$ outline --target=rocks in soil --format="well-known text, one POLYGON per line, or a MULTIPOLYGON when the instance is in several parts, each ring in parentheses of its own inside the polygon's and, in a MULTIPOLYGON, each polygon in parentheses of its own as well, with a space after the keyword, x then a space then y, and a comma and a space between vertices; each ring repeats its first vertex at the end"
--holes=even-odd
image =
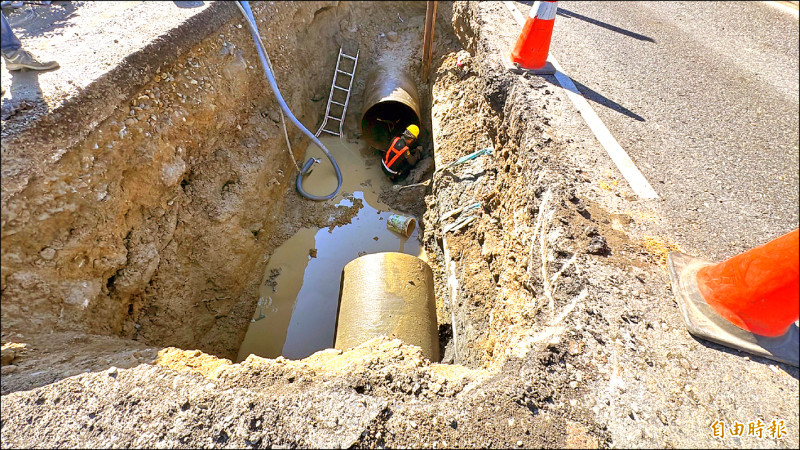
POLYGON ((579 198, 575 195, 574 191, 570 191, 567 196, 569 201, 575 205, 575 208, 579 214, 586 218, 590 218, 590 214, 587 209, 584 200, 579 198))
POLYGON ((591 238, 589 243, 586 248, 587 253, 598 255, 605 255, 609 253, 610 249, 607 244, 605 237, 600 235, 596 235, 591 238))
POLYGON ((431 173, 433 172, 434 168, 434 161, 432 157, 428 157, 421 160, 409 174, 407 178, 407 183, 412 184, 419 183, 431 173))
POLYGON ((3 106, 0 115, 4 121, 9 119, 12 116, 16 114, 28 111, 34 108, 35 106, 32 102, 25 100, 17 102, 6 102, 3 106))
POLYGON ((488 77, 485 79, 485 83, 483 95, 489 106, 497 113, 502 114, 505 105, 509 87, 513 82, 513 78, 503 73, 502 73, 497 76, 488 77))
POLYGON ((10 365, 13 361, 16 356, 15 351, 11 348, 3 348, 0 358, 0 364, 3 366, 10 365))

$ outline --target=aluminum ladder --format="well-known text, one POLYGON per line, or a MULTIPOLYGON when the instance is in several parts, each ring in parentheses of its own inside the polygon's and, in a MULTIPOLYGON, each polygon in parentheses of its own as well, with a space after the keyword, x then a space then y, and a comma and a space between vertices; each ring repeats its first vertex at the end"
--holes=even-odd
MULTIPOLYGON (((322 124, 315 134, 318 138, 322 131, 340 137, 343 135, 343 125, 349 101, 350 94, 358 61, 359 51, 353 56, 345 54, 340 46, 336 67, 334 72, 332 84, 326 108, 324 120, 322 124), (338 132, 327 129, 329 120, 338 121, 338 132), (342 63, 344 59, 352 61, 353 66, 351 71, 344 70, 342 63), (334 99, 337 91, 344 92, 344 97, 343 101, 338 101, 334 99), (340 114, 335 114, 332 109, 332 104, 335 109, 341 108, 340 114), (340 86, 339 80, 343 84, 347 83, 347 88, 340 86), (349 76, 349 81, 346 80, 349 76)), ((342 95, 338 95, 340 100, 342 95)))

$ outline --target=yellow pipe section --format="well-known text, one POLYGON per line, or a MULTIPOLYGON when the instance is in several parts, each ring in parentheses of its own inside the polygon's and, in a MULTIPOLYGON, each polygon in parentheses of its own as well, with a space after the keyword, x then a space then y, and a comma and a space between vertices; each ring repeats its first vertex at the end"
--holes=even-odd
POLYGON ((375 337, 383 335, 421 347, 424 355, 432 361, 439 361, 439 343, 432 271, 428 264, 416 257, 401 253, 388 252, 365 255, 350 262, 344 267, 336 329, 335 348, 342 350, 355 347, 375 337))

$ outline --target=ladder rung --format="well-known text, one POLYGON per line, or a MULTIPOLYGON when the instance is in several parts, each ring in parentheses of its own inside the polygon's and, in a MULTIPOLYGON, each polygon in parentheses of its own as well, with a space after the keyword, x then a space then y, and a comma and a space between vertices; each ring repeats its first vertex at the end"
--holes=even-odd
POLYGON ((332 135, 342 137, 341 131, 344 121, 353 84, 358 63, 359 54, 358 51, 354 57, 343 53, 342 49, 340 48, 333 78, 332 85, 323 122, 315 136, 319 136, 322 131, 332 135), (346 96, 343 103, 333 100, 335 90, 345 91, 346 96), (338 85, 337 80, 340 73, 349 77, 349 81, 347 81, 348 87, 342 87, 338 85), (342 62, 343 58, 353 61, 352 73, 346 70, 342 70, 342 62), (332 131, 326 128, 329 120, 334 120, 338 122, 340 132, 332 131), (341 117, 330 116, 332 104, 342 107, 341 117))

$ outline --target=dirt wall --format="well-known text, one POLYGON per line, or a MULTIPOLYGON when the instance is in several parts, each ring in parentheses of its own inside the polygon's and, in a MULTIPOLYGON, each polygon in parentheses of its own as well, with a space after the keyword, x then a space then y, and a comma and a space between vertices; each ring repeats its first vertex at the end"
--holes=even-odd
MULTIPOLYGON (((147 342, 196 348, 224 356, 234 355, 254 307, 269 236, 283 209, 284 190, 295 181, 275 103, 261 69, 248 31, 238 15, 216 33, 193 46, 173 65, 158 68, 152 80, 118 106, 117 111, 90 131, 85 139, 53 155, 41 176, 31 176, 23 188, 2 198, 2 329, 77 330, 102 334, 117 334, 147 342)), ((286 4, 280 2, 255 8, 283 95, 296 115, 312 128, 322 104, 310 101, 329 76, 326 65, 306 65, 319 50, 335 56, 333 36, 340 30, 320 18, 320 12, 336 4, 329 2, 286 4), (294 28, 306 28, 306 33, 295 33, 294 28)), ((299 132, 290 126, 290 138, 297 144, 299 132)), ((69 133, 69 126, 58 132, 69 133)))

